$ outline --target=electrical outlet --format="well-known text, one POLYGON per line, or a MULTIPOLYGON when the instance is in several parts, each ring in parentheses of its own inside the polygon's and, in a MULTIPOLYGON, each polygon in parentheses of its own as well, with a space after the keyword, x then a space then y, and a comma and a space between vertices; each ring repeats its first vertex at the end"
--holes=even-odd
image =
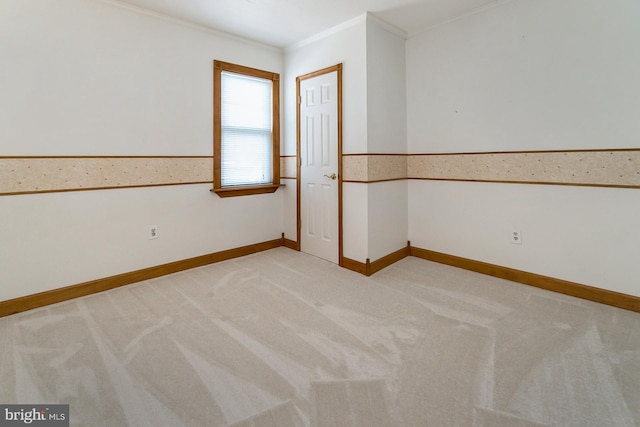
POLYGON ((522 234, 520 230, 512 230, 511 232, 510 239, 511 243, 516 244, 522 244, 522 234))
POLYGON ((156 225, 150 225, 149 228, 149 232, 148 239, 157 239, 158 237, 158 226, 156 225))

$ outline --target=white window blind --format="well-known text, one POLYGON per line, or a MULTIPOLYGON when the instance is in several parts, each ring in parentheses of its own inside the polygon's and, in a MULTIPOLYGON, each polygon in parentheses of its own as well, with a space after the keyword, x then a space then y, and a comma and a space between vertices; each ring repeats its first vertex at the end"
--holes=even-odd
POLYGON ((230 72, 221 72, 221 183, 222 187, 267 184, 272 182, 272 80, 263 79, 230 72))

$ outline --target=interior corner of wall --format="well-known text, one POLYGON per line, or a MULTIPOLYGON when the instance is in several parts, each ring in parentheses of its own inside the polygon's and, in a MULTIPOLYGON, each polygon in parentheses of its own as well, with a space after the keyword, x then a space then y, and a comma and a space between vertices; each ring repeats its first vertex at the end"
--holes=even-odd
POLYGON ((398 27, 388 22, 374 14, 373 12, 367 11, 364 15, 367 29, 372 28, 371 25, 375 26, 375 28, 381 29, 389 33, 393 34, 406 40, 408 35, 405 31, 398 27))

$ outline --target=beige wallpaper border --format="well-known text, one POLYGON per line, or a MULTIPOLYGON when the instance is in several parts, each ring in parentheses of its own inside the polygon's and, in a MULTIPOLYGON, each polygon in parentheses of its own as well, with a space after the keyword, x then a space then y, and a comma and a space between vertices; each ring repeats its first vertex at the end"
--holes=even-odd
MULTIPOLYGON (((78 191, 181 185, 212 183, 213 178, 213 156, 0 156, 0 196, 78 191)), ((296 155, 282 155, 281 160, 281 179, 296 179, 296 155)))
POLYGON ((280 175, 281 179, 296 179, 297 173, 297 156, 293 155, 282 155, 280 158, 280 175))
POLYGON ((404 154, 350 154, 342 156, 342 163, 343 167, 342 176, 343 182, 357 182, 366 183, 390 181, 407 179, 407 165, 408 155, 404 154))
MULTIPOLYGON (((342 155, 342 182, 371 183, 400 180, 435 180, 481 182, 633 188, 640 188, 640 148, 623 149, 559 150, 537 151, 396 154, 374 153, 342 155)), ((0 196, 71 191, 211 183, 213 174, 213 156, 0 156, 0 196)), ((284 155, 280 157, 282 179, 297 179, 296 155, 284 155)))
POLYGON ((0 196, 44 193, 161 186, 212 183, 213 167, 212 156, 18 156, 10 157, 0 157, 0 196))
POLYGON ((343 156, 343 182, 371 183, 401 179, 508 183, 587 186, 627 188, 640 188, 640 148, 626 149, 556 150, 538 151, 408 154, 351 154, 343 156))

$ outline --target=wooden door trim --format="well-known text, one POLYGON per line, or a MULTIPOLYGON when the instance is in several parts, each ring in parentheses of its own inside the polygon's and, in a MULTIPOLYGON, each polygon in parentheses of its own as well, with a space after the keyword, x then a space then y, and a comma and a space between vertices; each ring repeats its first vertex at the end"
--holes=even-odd
POLYGON ((300 101, 300 85, 301 81, 333 72, 337 72, 337 103, 338 139, 337 143, 338 177, 338 262, 341 267, 344 263, 343 248, 343 208, 342 187, 343 183, 342 178, 342 72, 343 64, 341 63, 323 69, 296 77, 296 161, 297 165, 296 170, 297 185, 296 186, 296 213, 297 223, 296 250, 301 251, 301 163, 300 152, 301 148, 300 101))

